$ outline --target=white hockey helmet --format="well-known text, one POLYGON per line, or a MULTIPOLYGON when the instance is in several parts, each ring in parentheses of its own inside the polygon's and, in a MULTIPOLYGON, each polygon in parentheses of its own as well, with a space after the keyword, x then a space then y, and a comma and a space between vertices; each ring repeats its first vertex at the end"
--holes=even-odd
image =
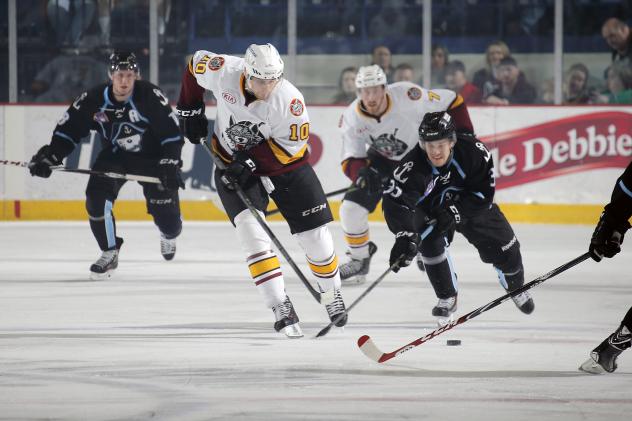
POLYGON ((374 64, 369 66, 363 66, 359 68, 356 76, 355 83, 357 89, 366 88, 375 86, 386 85, 388 81, 384 72, 378 65, 374 64))
POLYGON ((270 80, 282 78, 284 67, 284 63, 275 47, 269 43, 263 45, 251 44, 247 49, 244 57, 245 61, 245 71, 248 78, 257 77, 255 78, 270 80))

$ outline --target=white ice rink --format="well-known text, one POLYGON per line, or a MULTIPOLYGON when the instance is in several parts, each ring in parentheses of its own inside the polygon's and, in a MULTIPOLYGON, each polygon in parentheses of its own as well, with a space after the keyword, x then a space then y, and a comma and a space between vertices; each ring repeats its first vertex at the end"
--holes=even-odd
MULTIPOLYGON (((150 223, 118 223, 118 232, 125 240, 115 278, 104 282, 87 282, 89 266, 100 254, 86 223, 0 223, 0 420, 377 420, 624 420, 632 416, 632 350, 622 354, 617 373, 595 376, 576 370, 592 349, 616 328, 632 302, 632 239, 617 257, 598 264, 588 260, 532 290, 537 310, 530 316, 522 315, 510 301, 382 365, 370 361, 357 349, 356 338, 368 333, 384 351, 391 351, 435 328, 430 311, 436 300, 426 277, 413 266, 388 277, 351 312, 348 326, 319 340, 311 339, 328 321, 325 309, 315 302, 285 263, 286 287, 299 315, 306 338, 291 341, 272 331, 273 313, 265 308, 250 278, 233 229, 228 223, 185 223, 175 260, 167 263, 159 254, 159 231, 150 223), (463 346, 447 347, 446 339, 461 339, 463 346)), ((592 227, 517 225, 528 281, 580 255, 586 250, 592 227)), ((463 314, 503 294, 492 268, 481 263, 475 250, 460 236, 451 248, 460 283, 459 314, 463 314)), ((368 280, 374 279, 386 268, 392 237, 384 225, 373 225, 372 238, 380 246, 368 280)), ((305 273, 309 273, 303 255, 284 224, 271 225, 305 273)), ((366 288, 367 284, 342 290, 348 305, 366 288)), ((340 227, 333 224, 338 253, 344 255, 340 227)))

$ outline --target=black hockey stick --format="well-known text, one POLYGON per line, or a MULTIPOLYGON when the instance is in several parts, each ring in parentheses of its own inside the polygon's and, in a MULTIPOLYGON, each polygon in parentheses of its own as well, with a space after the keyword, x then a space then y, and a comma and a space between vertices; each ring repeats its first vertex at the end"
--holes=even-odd
MULTIPOLYGON (((356 187, 352 185, 352 186, 336 190, 330 192, 325 194, 327 198, 352 191, 357 190, 357 187, 356 187)), ((280 213, 280 209, 272 209, 264 212, 265 216, 268 216, 280 213)))
MULTIPOLYGON (((371 284, 361 295, 357 297, 351 305, 342 313, 341 313, 316 335, 315 338, 321 337, 327 334, 335 324, 339 322, 345 315, 351 311, 354 306, 358 303, 388 275, 392 271, 397 267, 405 256, 404 254, 398 258, 394 264, 390 266, 387 270, 374 281, 371 284)), ((432 220, 429 224, 425 231, 421 235, 422 239, 426 238, 432 230, 437 221, 432 220)))
POLYGON ((387 353, 382 352, 374 343, 370 336, 364 335, 359 338, 357 343, 363 354, 375 362, 382 363, 391 359, 422 344, 435 337, 497 306, 510 298, 530 289, 588 259, 590 255, 587 252, 572 260, 524 285, 461 317, 456 320, 421 337, 391 352, 387 353))
MULTIPOLYGON (((60 166, 54 166, 50 168, 56 171, 60 171, 74 173, 93 175, 110 178, 123 179, 133 181, 145 182, 146 183, 161 184, 160 178, 141 175, 107 172, 85 169, 71 169, 60 166)), ((20 161, 0 160, 0 164, 5 165, 11 165, 26 168, 28 168, 28 162, 20 161)))
MULTIPOLYGON (((258 222, 262 228, 268 235, 279 251, 290 265, 293 269, 301 281, 306 287, 314 298, 321 304, 329 304, 334 301, 334 292, 333 288, 326 292, 322 293, 316 290, 305 277, 281 243, 266 223, 252 203, 250 199, 244 192, 240 185, 236 183, 233 184, 235 192, 258 222)), ((201 144, 219 169, 225 169, 227 165, 214 153, 206 140, 202 140, 201 144)))

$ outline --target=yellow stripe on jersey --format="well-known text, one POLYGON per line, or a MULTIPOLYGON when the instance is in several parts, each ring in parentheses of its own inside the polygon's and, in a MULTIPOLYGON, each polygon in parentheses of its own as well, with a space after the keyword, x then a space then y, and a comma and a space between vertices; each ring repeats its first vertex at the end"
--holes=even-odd
POLYGON ((333 259, 330 263, 321 265, 315 264, 308 261, 308 264, 312 272, 317 275, 328 275, 336 271, 338 267, 338 258, 334 254, 333 259))
POLYGON ((268 258, 249 265, 249 268, 252 278, 255 278, 263 274, 272 270, 280 268, 280 262, 276 256, 272 256, 268 258))
POLYGON ((454 100, 451 104, 448 109, 453 109, 459 106, 464 103, 464 101, 463 97, 459 94, 458 93, 456 97, 454 100))
POLYGON ((267 142, 275 157, 279 162, 285 165, 289 164, 298 160, 303 157, 308 148, 307 143, 300 149, 298 153, 293 156, 291 155, 280 146, 271 138, 266 141, 267 142))

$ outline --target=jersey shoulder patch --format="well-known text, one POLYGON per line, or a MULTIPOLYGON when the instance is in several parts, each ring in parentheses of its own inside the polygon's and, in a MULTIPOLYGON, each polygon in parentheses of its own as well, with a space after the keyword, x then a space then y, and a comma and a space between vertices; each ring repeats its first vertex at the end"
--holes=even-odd
POLYGON ((415 101, 419 100, 422 96, 422 92, 420 88, 416 87, 412 87, 407 90, 407 95, 410 100, 415 101))
POLYGON ((208 61, 208 68, 212 71, 216 71, 220 70, 223 66, 225 62, 225 59, 221 56, 212 56, 208 61))
POLYGON ((298 98, 293 98, 290 102, 289 109, 291 114, 298 117, 299 116, 303 114, 305 108, 303 102, 298 98))

